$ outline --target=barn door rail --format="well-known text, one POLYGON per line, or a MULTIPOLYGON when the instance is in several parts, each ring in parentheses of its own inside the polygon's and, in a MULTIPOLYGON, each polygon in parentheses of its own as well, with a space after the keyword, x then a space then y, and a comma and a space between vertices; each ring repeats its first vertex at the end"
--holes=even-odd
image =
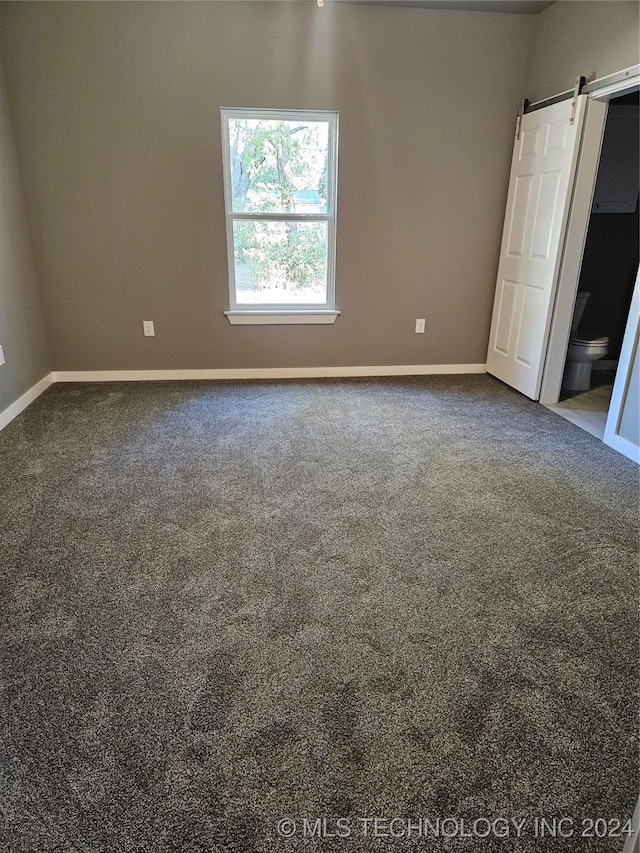
POLYGON ((520 105, 517 115, 516 134, 516 138, 520 139, 522 118, 524 115, 560 102, 568 99, 573 98, 570 123, 573 124, 575 119, 575 112, 578 98, 582 93, 587 80, 585 76, 579 76, 576 80, 574 88, 560 93, 543 100, 532 102, 525 98, 520 105))

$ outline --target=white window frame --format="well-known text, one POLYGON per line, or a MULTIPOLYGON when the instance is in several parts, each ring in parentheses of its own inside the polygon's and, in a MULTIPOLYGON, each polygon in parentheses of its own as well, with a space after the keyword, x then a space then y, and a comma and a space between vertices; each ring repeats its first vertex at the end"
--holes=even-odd
POLYGON ((335 308, 335 274, 338 117, 338 111, 229 108, 222 107, 221 112, 223 170, 229 286, 229 310, 224 312, 232 325, 299 324, 333 324, 340 312, 335 308), (315 213, 234 213, 232 201, 229 120, 234 118, 288 121, 328 121, 327 213, 315 213), (327 222, 327 298, 324 304, 289 303, 262 305, 238 304, 236 298, 233 228, 235 220, 274 221, 327 222))

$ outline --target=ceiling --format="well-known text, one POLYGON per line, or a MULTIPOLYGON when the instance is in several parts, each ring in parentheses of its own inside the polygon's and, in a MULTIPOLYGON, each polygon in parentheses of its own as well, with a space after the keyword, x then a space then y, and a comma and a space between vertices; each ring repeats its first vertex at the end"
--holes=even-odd
POLYGON ((367 5, 375 5, 405 7, 429 9, 443 9, 469 11, 498 12, 521 14, 537 14, 553 4, 554 0, 326 0, 327 3, 335 2, 356 3, 367 5))

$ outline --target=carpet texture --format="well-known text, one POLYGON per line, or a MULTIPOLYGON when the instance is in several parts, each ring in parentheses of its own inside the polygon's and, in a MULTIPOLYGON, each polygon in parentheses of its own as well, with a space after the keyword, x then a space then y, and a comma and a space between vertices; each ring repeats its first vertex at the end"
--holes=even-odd
POLYGON ((53 386, 0 434, 2 598, 0 848, 11 853, 245 853, 457 851, 621 851, 624 840, 614 822, 630 818, 638 793, 638 468, 586 433, 486 376, 450 376, 413 379, 243 383, 139 383, 53 386), (564 830, 560 838, 536 834, 537 816, 564 830), (588 819, 607 820, 607 838, 590 838, 588 819), (512 824, 507 836, 497 819, 524 821, 519 838, 512 824))

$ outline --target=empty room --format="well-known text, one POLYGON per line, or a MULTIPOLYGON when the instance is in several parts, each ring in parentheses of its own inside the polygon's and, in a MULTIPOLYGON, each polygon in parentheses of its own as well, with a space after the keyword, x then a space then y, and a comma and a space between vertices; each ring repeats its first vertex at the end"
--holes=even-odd
POLYGON ((454 853, 638 853, 640 322, 638 175, 640 59, 639 4, 633 0, 154 0, 145 2, 26 2, 0 3, 0 849, 9 853, 454 853))

